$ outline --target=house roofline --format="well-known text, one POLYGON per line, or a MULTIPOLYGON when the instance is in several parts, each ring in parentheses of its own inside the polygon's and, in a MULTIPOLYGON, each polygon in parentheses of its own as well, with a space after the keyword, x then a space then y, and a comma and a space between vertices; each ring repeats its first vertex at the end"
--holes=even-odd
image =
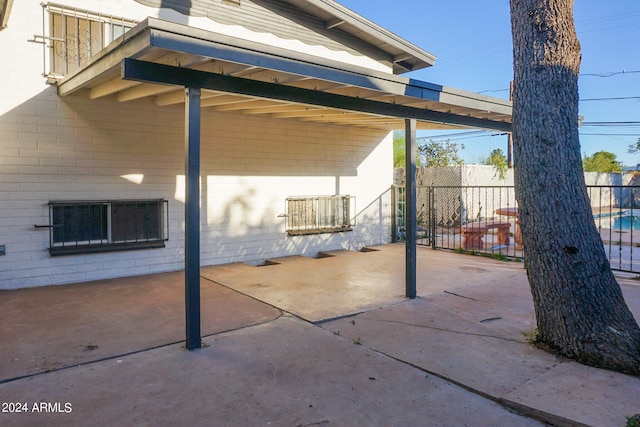
POLYGON ((414 71, 434 65, 436 60, 436 56, 362 16, 333 0, 283 0, 297 7, 325 22, 327 28, 338 28, 388 53, 392 58, 394 73, 399 74, 410 71, 414 71))

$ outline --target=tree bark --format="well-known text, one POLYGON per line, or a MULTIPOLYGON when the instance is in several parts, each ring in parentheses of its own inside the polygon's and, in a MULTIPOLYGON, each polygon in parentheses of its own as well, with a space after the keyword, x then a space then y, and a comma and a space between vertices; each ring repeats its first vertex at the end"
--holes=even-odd
POLYGON ((515 183, 525 254, 525 264, 534 302, 538 329, 538 342, 548 345, 563 355, 587 364, 640 376, 640 329, 624 300, 621 290, 612 273, 593 216, 582 169, 578 127, 578 78, 581 56, 573 18, 573 0, 510 0, 514 59, 514 95, 513 126, 515 183))

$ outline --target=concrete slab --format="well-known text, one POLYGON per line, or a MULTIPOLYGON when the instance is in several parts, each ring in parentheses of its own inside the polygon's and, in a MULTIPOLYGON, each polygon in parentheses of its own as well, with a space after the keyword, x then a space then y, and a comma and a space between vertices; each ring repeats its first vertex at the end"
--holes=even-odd
POLYGON ((342 253, 336 256, 319 258, 289 257, 272 260, 276 264, 256 267, 252 270, 244 269, 239 275, 237 265, 225 266, 203 267, 201 276, 277 307, 311 322, 316 322, 324 319, 352 314, 404 300, 404 281, 403 246, 392 245, 393 247, 384 246, 378 251, 342 253))
MULTIPOLYGON (((451 269, 450 287, 441 293, 434 292, 412 301, 363 313, 353 317, 322 323, 322 327, 349 339, 358 340, 362 345, 424 369, 507 405, 530 408, 536 418, 558 425, 625 426, 626 418, 640 412, 640 379, 585 366, 537 349, 528 343, 525 334, 535 328, 533 304, 524 272, 508 278, 503 274, 513 266, 503 266, 503 271, 497 275, 492 270, 492 260, 483 260, 484 264, 476 273, 485 275, 488 280, 483 286, 468 286, 458 270, 451 269)), ((640 297, 640 287, 621 280, 621 286, 630 306, 635 308, 640 297)))
POLYGON ((532 408, 556 414, 579 423, 592 426, 627 426, 626 418, 640 412, 640 380, 631 378, 622 374, 588 367, 577 363, 564 360, 548 371, 509 393, 505 397, 512 401, 520 403, 532 408))
MULTIPOLYGON (((0 414, 0 425, 120 425, 124 424, 207 425, 533 425, 537 422, 511 414, 504 406, 557 425, 623 426, 627 417, 638 413, 639 378, 598 370, 561 359, 530 346, 522 333, 532 331, 536 322, 523 264, 418 248, 418 300, 404 299, 404 245, 386 245, 369 252, 333 252, 320 259, 290 257, 266 268, 237 264, 202 269, 202 331, 209 347, 190 353, 180 348, 184 337, 184 281, 182 272, 0 293, 0 394, 3 402, 49 403, 48 409, 62 409, 62 413, 0 414), (72 406, 72 413, 64 413, 66 402, 72 406)), ((640 312, 640 287, 637 280, 620 279, 622 291, 637 319, 640 312)))
POLYGON ((629 308, 632 312, 637 322, 640 324, 640 281, 636 278, 624 278, 618 277, 617 281, 620 285, 626 302, 629 308))
POLYGON ((66 425, 94 425, 295 426, 439 426, 462 425, 542 426, 539 422, 515 414, 497 404, 431 375, 292 317, 285 317, 266 324, 218 335, 205 340, 211 346, 189 353, 172 345, 112 360, 37 376, 18 382, 0 384, 0 394, 18 402, 50 402, 59 402, 63 409, 67 403, 71 412, 47 414, 38 413, 0 414, 0 424, 13 426, 66 425))
MULTIPOLYGON (((361 252, 347 251, 332 252, 330 257, 315 258, 299 257, 288 257, 271 260, 276 264, 250 268, 236 264, 202 268, 203 277, 280 308, 311 322, 316 322, 331 318, 353 314, 404 301, 405 283, 405 247, 399 243, 368 248, 361 252)), ((451 256, 451 253, 420 247, 417 257, 418 279, 417 288, 420 295, 439 293, 454 286, 458 289, 483 285, 497 276, 508 282, 512 277, 522 277, 523 271, 522 262, 496 262, 490 259, 465 256, 451 256), (484 261, 490 262, 490 271, 484 261)))
POLYGON ((557 357, 528 346, 522 334, 519 341, 513 338, 502 336, 494 330, 421 298, 401 305, 361 314, 353 318, 336 320, 322 324, 324 328, 352 340, 358 340, 363 345, 443 376, 480 392, 497 398, 524 384, 532 378, 539 376, 558 363, 557 357))
MULTIPOLYGON (((0 291, 0 380, 47 371, 86 362, 184 341, 185 329, 184 300, 184 273, 169 273, 58 286, 7 291, 0 291)), ((201 287, 202 311, 202 334, 207 335, 257 324, 275 319, 281 315, 281 311, 232 290, 202 280, 201 287)))

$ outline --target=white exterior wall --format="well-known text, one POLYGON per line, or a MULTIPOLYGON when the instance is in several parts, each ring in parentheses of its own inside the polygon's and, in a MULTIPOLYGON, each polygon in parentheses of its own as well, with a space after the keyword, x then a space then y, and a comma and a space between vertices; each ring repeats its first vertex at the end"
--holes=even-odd
MULTIPOLYGON (((0 48, 8 60, 0 61, 0 200, 0 245, 6 245, 6 256, 0 256, 0 289, 39 286, 177 270, 184 268, 184 107, 157 107, 149 101, 120 103, 115 100, 91 100, 84 96, 59 97, 55 88, 45 83, 41 45, 26 42, 41 31, 42 10, 37 0, 15 1, 7 29, 0 31, 0 48), (169 200, 169 238, 166 248, 52 257, 48 253, 49 230, 34 228, 34 224, 48 224, 48 202, 54 200, 146 199, 161 198, 169 200)), ((264 259, 295 254, 314 256, 319 250, 352 249, 390 242, 390 188, 392 181, 392 136, 385 131, 337 126, 311 124, 300 121, 204 111, 202 117, 202 222, 201 251, 202 265, 236 262, 260 263, 264 259), (349 194, 356 197, 357 225, 352 232, 290 237, 285 233, 285 200, 287 196, 349 194)), ((116 9, 124 4, 140 9, 134 2, 77 1, 79 7, 98 11, 108 5, 114 14, 125 14, 116 9)))
POLYGON ((501 178, 498 169, 490 165, 478 165, 473 164, 469 165, 462 165, 461 170, 461 182, 462 186, 514 186, 514 173, 513 169, 507 169, 504 178, 501 178))

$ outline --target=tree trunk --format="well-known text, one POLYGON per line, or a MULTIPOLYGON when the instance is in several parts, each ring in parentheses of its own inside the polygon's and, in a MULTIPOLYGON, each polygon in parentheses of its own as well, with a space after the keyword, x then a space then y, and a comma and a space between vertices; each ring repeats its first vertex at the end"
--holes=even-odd
POLYGON ((550 346, 561 354, 587 364, 640 376, 640 329, 624 300, 621 290, 612 273, 593 216, 582 169, 578 129, 578 78, 581 56, 573 19, 573 0, 510 0, 514 56, 514 95, 513 128, 516 196, 519 206, 519 218, 522 230, 526 267, 536 312, 539 342, 550 346))

